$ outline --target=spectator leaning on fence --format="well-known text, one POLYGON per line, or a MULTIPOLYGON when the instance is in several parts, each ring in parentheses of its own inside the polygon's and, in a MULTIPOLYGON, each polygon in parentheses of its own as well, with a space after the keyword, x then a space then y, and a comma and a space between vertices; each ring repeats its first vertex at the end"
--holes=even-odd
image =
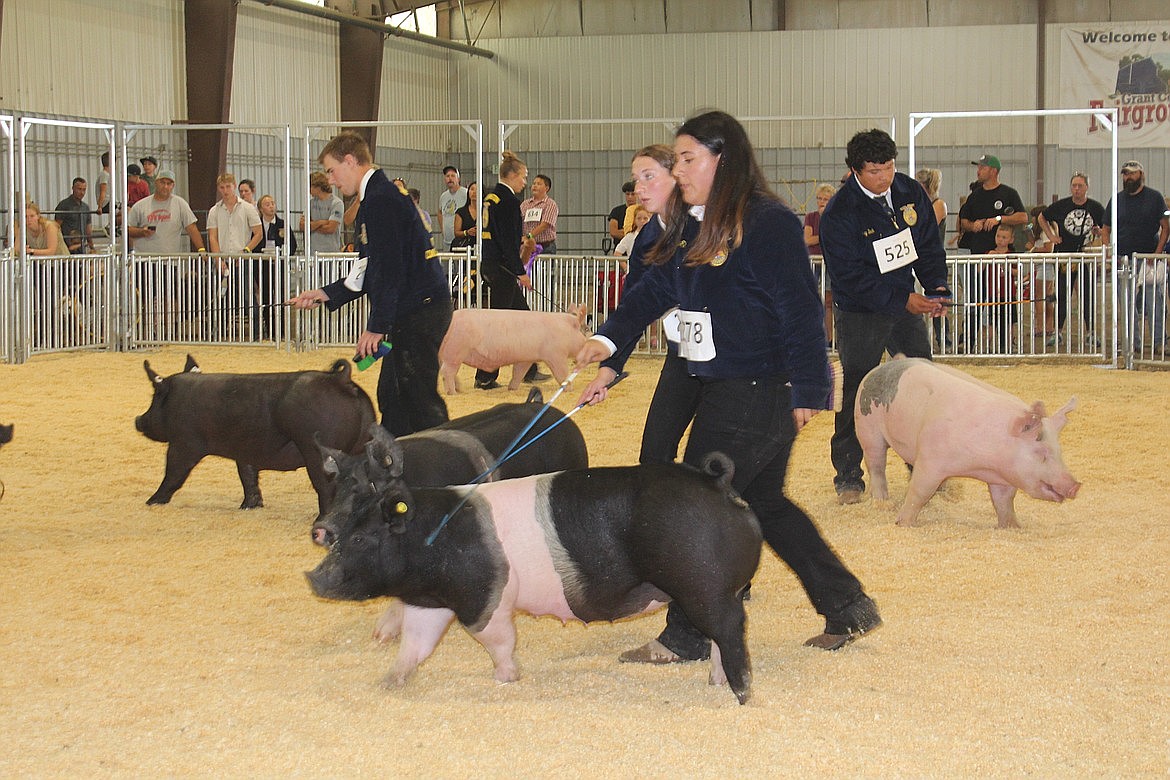
POLYGON ((235 177, 229 173, 223 173, 217 179, 217 190, 222 198, 208 211, 207 222, 209 247, 212 253, 238 254, 252 251, 261 241, 261 224, 259 215, 255 207, 239 199, 237 193, 235 177))
POLYGON ((610 238, 615 242, 620 241, 627 233, 625 228, 626 216, 630 209, 637 205, 637 197, 635 193, 635 184, 631 181, 625 181, 622 186, 622 190, 625 202, 613 208, 608 216, 607 227, 610 238))
POLYGON ((141 254, 171 255, 182 252, 181 235, 185 232, 189 238, 191 247, 198 252, 206 251, 203 239, 198 229, 195 215, 186 200, 173 193, 175 182, 175 173, 167 168, 156 172, 154 193, 150 197, 137 201, 130 210, 127 220, 127 230, 135 252, 141 254))

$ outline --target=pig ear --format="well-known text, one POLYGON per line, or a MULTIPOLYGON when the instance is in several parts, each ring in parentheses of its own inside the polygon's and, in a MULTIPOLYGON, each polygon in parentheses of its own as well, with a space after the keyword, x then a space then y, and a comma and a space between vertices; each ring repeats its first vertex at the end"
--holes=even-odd
POLYGON ((1042 402, 1036 401, 1030 410, 1017 418, 1013 424, 1012 431, 1012 436, 1020 436, 1029 435, 1035 432, 1040 428, 1042 421, 1045 416, 1045 410, 1042 402))
POLYGON ((1052 421, 1055 428, 1058 432, 1068 423, 1068 415, 1078 407, 1077 398, 1074 396, 1052 416, 1052 421))
POLYGON ((163 378, 156 373, 150 365, 148 360, 144 360, 143 365, 149 380, 155 385, 161 384, 163 378))
POLYGON ((313 439, 321 456, 323 465, 323 470, 331 479, 335 479, 340 473, 340 464, 343 453, 339 450, 331 448, 323 444, 320 439, 320 431, 315 431, 313 435, 313 439))
POLYGON ((201 373, 201 369, 191 354, 188 354, 184 369, 184 373, 190 372, 191 373, 201 373))
POLYGON ((393 533, 400 534, 406 531, 406 522, 414 515, 414 509, 412 505, 412 497, 405 494, 388 494, 382 497, 380 503, 383 519, 393 533))
POLYGON ((390 477, 396 479, 401 477, 403 472, 403 451, 401 446, 385 428, 375 422, 370 427, 371 440, 366 446, 366 451, 372 467, 381 468, 388 471, 390 477))

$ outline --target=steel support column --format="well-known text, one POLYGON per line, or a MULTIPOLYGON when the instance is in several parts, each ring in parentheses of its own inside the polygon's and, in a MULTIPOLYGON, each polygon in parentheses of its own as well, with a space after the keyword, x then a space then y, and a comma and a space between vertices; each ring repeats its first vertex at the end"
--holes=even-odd
MULTIPOLYGON (((225 124, 229 122, 238 3, 234 0, 185 0, 184 5, 187 111, 187 121, 191 124, 225 124)), ((189 168, 189 203, 197 211, 209 209, 217 200, 216 177, 226 169, 228 134, 226 130, 201 130, 188 132, 187 144, 190 151, 189 168)))

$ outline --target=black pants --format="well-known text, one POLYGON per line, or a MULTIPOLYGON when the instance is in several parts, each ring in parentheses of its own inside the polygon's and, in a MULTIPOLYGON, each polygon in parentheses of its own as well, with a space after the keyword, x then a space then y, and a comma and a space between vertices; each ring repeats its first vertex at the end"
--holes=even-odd
POLYGON ((931 358, 930 338, 922 316, 906 312, 896 315, 847 312, 836 308, 834 315, 837 348, 843 372, 842 410, 835 415, 835 430, 831 440, 831 457, 836 473, 834 483, 837 491, 864 489, 862 466, 863 454, 855 430, 854 407, 858 388, 867 373, 880 364, 884 351, 893 354, 902 353, 909 357, 931 358))
MULTIPOLYGON (((736 467, 732 485, 749 504, 759 520, 765 541, 798 577, 816 611, 828 618, 841 612, 863 591, 860 583, 825 542, 809 516, 783 493, 789 456, 796 434, 786 376, 755 379, 700 380, 698 403, 684 461, 697 467, 708 452, 719 451, 730 457, 736 467)), ((667 626, 659 637, 660 642, 683 658, 703 658, 709 653, 707 641, 691 624, 682 609, 673 603, 668 610, 667 626)))
MULTIPOLYGON (((493 309, 530 310, 515 276, 496 261, 485 260, 480 263, 480 276, 487 286, 487 308, 493 309)), ((499 369, 488 371, 477 369, 475 380, 477 384, 490 382, 498 379, 499 369)))
POLYGON ((702 384, 700 379, 689 374, 686 360, 678 356, 673 350, 664 360, 656 388, 646 418, 638 463, 673 462, 677 460, 679 444, 697 409, 702 384))
POLYGON ((438 350, 452 318, 451 301, 441 294, 419 308, 399 318, 390 335, 391 351, 382 361, 377 390, 377 397, 384 427, 396 437, 431 428, 449 420, 446 403, 439 393, 437 384, 439 368, 438 350))

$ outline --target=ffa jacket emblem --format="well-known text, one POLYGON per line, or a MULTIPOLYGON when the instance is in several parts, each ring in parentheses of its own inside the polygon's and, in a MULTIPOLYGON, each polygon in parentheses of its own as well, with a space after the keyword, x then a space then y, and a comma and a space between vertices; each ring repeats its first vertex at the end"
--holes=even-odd
POLYGON ((905 222, 908 226, 913 226, 917 223, 918 218, 915 210, 913 204, 908 204, 901 207, 902 215, 905 222))

